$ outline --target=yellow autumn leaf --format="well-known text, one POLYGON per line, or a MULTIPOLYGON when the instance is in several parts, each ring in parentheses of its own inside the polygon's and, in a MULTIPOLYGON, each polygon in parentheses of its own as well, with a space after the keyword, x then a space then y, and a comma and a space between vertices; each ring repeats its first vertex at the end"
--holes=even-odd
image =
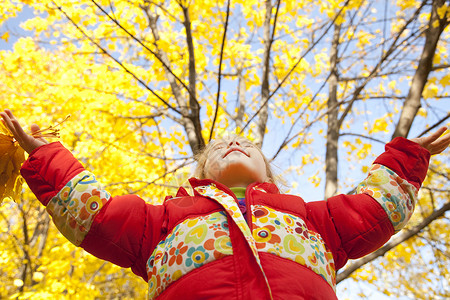
MULTIPOLYGON (((3 123, 0 122, 0 205, 4 199, 10 197, 15 201, 17 201, 19 195, 24 181, 20 174, 20 169, 25 159, 25 150, 14 140, 13 136, 3 123)), ((34 136, 38 136, 46 138, 59 138, 59 129, 57 127, 67 120, 71 116, 69 115, 64 119, 55 125, 32 133, 34 136)))
POLYGON ((0 122, 0 205, 4 198, 11 198, 17 201, 22 185, 23 181, 20 175, 20 168, 25 159, 24 150, 14 141, 12 136, 4 125, 0 122))
POLYGON ((9 32, 5 32, 5 34, 4 32, 0 38, 5 41, 8 42, 9 36, 10 36, 9 32))
POLYGON ((20 279, 15 279, 14 282, 14 286, 19 287, 23 286, 24 282, 20 279))
POLYGON ((429 83, 425 88, 423 92, 423 96, 425 100, 426 99, 433 98, 437 96, 439 91, 439 87, 435 84, 433 83, 429 83))
POLYGON ((437 9, 437 13, 438 13, 440 19, 444 19, 446 15, 450 15, 450 6, 448 6, 448 5, 444 3, 442 6, 437 9))
POLYGON ((442 85, 444 87, 445 87, 450 85, 450 74, 446 74, 440 79, 439 84, 442 85))

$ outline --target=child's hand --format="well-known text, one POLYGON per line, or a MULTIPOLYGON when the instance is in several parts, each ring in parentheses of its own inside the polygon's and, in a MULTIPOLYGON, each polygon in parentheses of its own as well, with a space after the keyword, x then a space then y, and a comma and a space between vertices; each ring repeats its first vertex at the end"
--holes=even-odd
POLYGON ((441 136, 447 129, 446 127, 442 127, 432 134, 428 136, 417 138, 409 139, 412 141, 417 143, 424 148, 428 150, 431 154, 432 155, 438 154, 442 152, 449 146, 450 142, 450 133, 444 134, 446 135, 441 136))
POLYGON ((5 109, 4 112, 0 112, 1 117, 4 124, 6 125, 22 148, 28 153, 30 153, 36 148, 49 143, 48 141, 38 135, 36 137, 32 135, 40 130, 39 126, 35 124, 31 125, 31 135, 26 133, 21 126, 17 120, 9 109, 5 109))

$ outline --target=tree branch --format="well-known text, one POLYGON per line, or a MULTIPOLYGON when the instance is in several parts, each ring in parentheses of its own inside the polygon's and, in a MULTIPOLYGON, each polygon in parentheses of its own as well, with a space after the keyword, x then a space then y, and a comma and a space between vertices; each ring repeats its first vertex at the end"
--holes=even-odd
POLYGON ((360 137, 366 139, 383 144, 386 144, 386 142, 369 136, 353 133, 340 133, 340 136, 353 136, 360 137))
POLYGON ((336 282, 338 283, 346 279, 355 271, 364 265, 370 262, 383 255, 398 245, 413 237, 432 222, 445 214, 450 208, 450 202, 448 202, 439 209, 435 211, 421 222, 421 223, 409 230, 405 230, 401 233, 393 237, 390 241, 380 248, 374 252, 362 258, 357 260, 346 267, 343 271, 338 273, 336 282))
POLYGON ((421 137, 428 133, 430 131, 437 127, 445 121, 450 118, 450 112, 448 113, 447 114, 447 115, 438 121, 430 127, 423 131, 418 137, 421 137))
MULTIPOLYGON (((318 90, 304 108, 302 112, 297 116, 295 120, 292 124, 285 138, 274 155, 271 160, 274 160, 285 146, 289 144, 293 139, 294 138, 299 135, 306 130, 303 130, 296 134, 291 138, 289 138, 295 126, 305 113, 311 104, 314 103, 320 92, 325 86, 327 83, 329 79, 331 74, 328 74, 328 77, 324 81, 318 90)), ((309 124, 308 127, 312 125, 313 124, 309 124)))
POLYGON ((334 106, 330 108, 326 111, 321 114, 320 114, 313 120, 304 126, 303 129, 298 132, 290 138, 289 139, 285 139, 282 144, 279 148, 275 155, 273 156, 271 160, 273 160, 281 151, 283 147, 287 145, 292 141, 298 136, 303 133, 310 128, 313 124, 317 122, 324 117, 333 109, 344 103, 346 103, 342 101, 338 101, 334 106))

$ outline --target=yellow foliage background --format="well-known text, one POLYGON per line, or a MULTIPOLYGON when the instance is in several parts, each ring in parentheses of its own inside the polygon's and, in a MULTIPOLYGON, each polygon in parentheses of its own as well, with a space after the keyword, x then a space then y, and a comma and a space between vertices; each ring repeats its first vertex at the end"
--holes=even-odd
MULTIPOLYGON (((34 12, 20 24, 31 35, 16 40, 12 49, 0 51, 0 108, 10 108, 25 126, 36 122, 42 127, 54 124, 71 115, 62 127, 60 140, 105 186, 112 195, 136 193, 150 203, 158 204, 191 174, 194 161, 182 115, 173 109, 181 110, 190 105, 179 100, 189 98, 189 93, 182 87, 178 99, 168 81, 174 74, 187 85, 189 76, 189 65, 183 7, 189 4, 187 12, 190 18, 195 55, 197 101, 201 108, 202 135, 204 139, 222 132, 239 132, 261 106, 261 95, 263 52, 262 28, 266 10, 261 0, 231 1, 230 27, 223 53, 224 71, 215 131, 210 133, 214 118, 218 69, 225 18, 226 1, 29 1, 7 0, 0 5, 0 22, 5 23, 25 10, 34 12), (164 53, 171 68, 172 76, 155 54, 164 53), (158 15, 158 36, 150 25, 150 16, 158 15), (105 9, 114 7, 109 17, 100 11, 97 4, 105 9)), ((343 26, 340 38, 343 53, 341 75, 345 79, 339 83, 338 96, 344 105, 351 98, 352 92, 373 67, 370 52, 384 47, 384 42, 397 33, 420 2, 414 0, 391 3, 393 22, 388 24, 389 34, 375 27, 359 26, 351 21, 359 16, 364 24, 378 24, 380 15, 370 1, 288 1, 282 1, 277 16, 277 28, 271 52, 271 88, 277 90, 268 103, 270 115, 264 149, 289 183, 286 189, 301 194, 323 185, 324 141, 326 134, 327 90, 317 88, 325 83, 330 72, 328 39, 318 40, 322 29, 332 21, 343 26), (287 143, 278 149, 273 145, 280 144, 285 136, 287 143), (310 181, 308 186, 299 181, 310 181)), ((25 299, 144 299, 147 284, 130 272, 99 260, 68 243, 54 228, 45 212, 28 188, 24 187, 19 199, 3 201, 0 210, 0 298, 25 299)), ((399 45, 398 55, 407 62, 389 68, 400 75, 391 76, 388 71, 366 87, 342 125, 339 143, 345 167, 341 172, 340 191, 345 192, 356 186, 355 173, 361 179, 372 159, 383 150, 380 144, 388 141, 413 73, 400 70, 413 70, 417 63, 418 45, 399 45)), ((407 241, 352 275, 352 280, 369 283, 379 291, 388 295, 404 295, 419 299, 443 299, 450 295, 448 266, 449 260, 449 219, 442 218, 433 222, 418 236, 407 241)), ((414 216, 408 226, 412 227, 437 208, 448 202, 448 185, 449 163, 448 152, 433 160, 414 216)), ((424 103, 417 117, 416 132, 421 131, 448 112, 441 101, 448 101, 450 82, 448 72, 444 67, 432 73, 423 92, 424 103)), ((448 65, 449 28, 443 32, 434 59, 436 65, 448 65)), ((423 12, 414 22, 419 29, 426 28, 429 12, 423 12)), ((251 121, 243 133, 251 138, 256 136, 257 122, 251 121)), ((14 32, 1 28, 0 37, 6 41, 14 37, 14 32)), ((438 10, 444 16, 450 9, 445 5, 438 10)))

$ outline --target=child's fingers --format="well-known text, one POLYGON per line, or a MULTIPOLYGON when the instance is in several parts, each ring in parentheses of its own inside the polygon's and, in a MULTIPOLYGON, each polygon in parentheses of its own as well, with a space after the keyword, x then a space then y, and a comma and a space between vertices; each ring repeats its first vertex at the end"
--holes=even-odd
POLYGON ((445 134, 447 135, 442 136, 437 140, 432 144, 434 144, 436 148, 440 150, 441 153, 443 151, 449 146, 450 142, 450 133, 445 134))
POLYGON ((10 118, 12 125, 13 125, 16 132, 18 134, 23 137, 24 136, 28 135, 27 134, 23 129, 19 122, 15 117, 10 110, 7 110, 7 113, 10 118))
POLYGON ((10 120, 15 120, 15 117, 11 111, 12 110, 6 109, 5 108, 4 112, 8 117, 10 120))
POLYGON ((440 128, 430 135, 424 138, 424 142, 428 144, 430 144, 439 139, 439 138, 447 129, 446 127, 442 127, 440 128))
POLYGON ((17 134, 16 132, 15 127, 12 122, 10 115, 10 111, 9 110, 5 110, 5 111, 0 113, 1 116, 4 123, 8 128, 14 136, 15 138, 17 134))
POLYGON ((14 137, 19 143, 19 144, 23 145, 24 141, 27 137, 28 135, 23 129, 18 121, 9 109, 5 109, 6 118, 2 115, 7 124, 7 126, 11 131, 14 136, 14 137))
POLYGON ((15 137, 19 142, 23 141, 24 137, 28 136, 27 135, 19 123, 17 119, 13 118, 15 119, 11 119, 12 127, 13 125, 14 130, 13 132, 15 137))
POLYGON ((7 117, 5 113, 4 112, 0 112, 0 117, 1 117, 0 119, 2 123, 6 126, 7 126, 7 124, 5 120, 6 116, 7 117))
POLYGON ((440 144, 444 144, 449 142, 450 140, 450 133, 448 133, 446 134, 441 136, 432 143, 440 144))

